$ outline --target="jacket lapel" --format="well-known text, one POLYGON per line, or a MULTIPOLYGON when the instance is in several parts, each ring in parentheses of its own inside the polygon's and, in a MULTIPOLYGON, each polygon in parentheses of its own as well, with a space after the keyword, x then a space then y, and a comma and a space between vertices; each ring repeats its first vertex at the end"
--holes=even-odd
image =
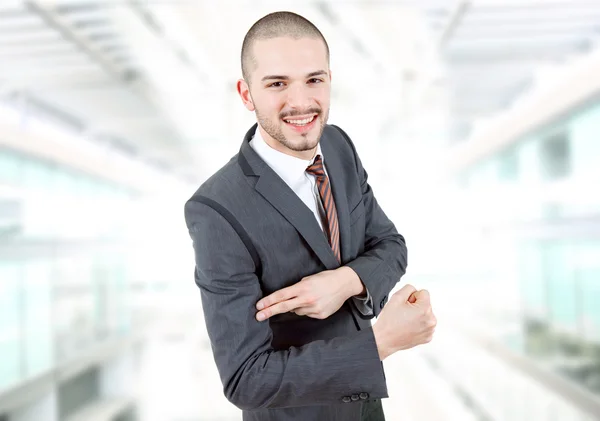
MULTIPOLYGON (((278 175, 264 162, 248 143, 256 131, 257 124, 255 124, 246 135, 238 156, 238 162, 245 175, 251 177, 259 177, 253 188, 260 194, 296 229, 323 263, 327 269, 334 269, 340 266, 325 236, 312 212, 278 175)), ((337 197, 334 189, 334 197, 337 207, 337 197)), ((340 219, 340 228, 342 223, 340 219)))

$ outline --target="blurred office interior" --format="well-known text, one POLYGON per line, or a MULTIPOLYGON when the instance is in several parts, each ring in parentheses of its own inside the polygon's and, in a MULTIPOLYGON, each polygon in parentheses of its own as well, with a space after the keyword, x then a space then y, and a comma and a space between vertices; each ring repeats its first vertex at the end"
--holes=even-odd
POLYGON ((388 421, 590 421, 600 419, 600 2, 596 0, 328 0, 315 1, 105 0, 1 0, 0 5, 0 421, 228 421, 241 419, 240 411, 225 399, 206 335, 199 294, 193 279, 193 251, 183 218, 183 205, 198 186, 238 151, 243 135, 255 121, 235 93, 235 82, 240 76, 239 53, 245 32, 259 17, 276 10, 292 10, 310 19, 324 34, 331 50, 332 100, 329 122, 339 125, 353 138, 378 201, 407 240, 410 266, 402 282, 429 289, 439 324, 431 344, 395 354, 384 362, 391 397, 383 402, 388 421))

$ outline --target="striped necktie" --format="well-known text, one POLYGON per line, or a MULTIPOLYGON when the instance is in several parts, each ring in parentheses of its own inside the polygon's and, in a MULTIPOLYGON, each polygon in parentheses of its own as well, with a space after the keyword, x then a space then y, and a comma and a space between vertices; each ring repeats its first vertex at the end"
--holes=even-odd
POLYGON ((327 237, 333 251, 339 263, 341 262, 339 238, 339 227, 336 207, 333 198, 330 182, 325 172, 323 163, 320 155, 317 155, 313 164, 306 169, 307 173, 316 176, 316 182, 326 216, 325 224, 327 237))

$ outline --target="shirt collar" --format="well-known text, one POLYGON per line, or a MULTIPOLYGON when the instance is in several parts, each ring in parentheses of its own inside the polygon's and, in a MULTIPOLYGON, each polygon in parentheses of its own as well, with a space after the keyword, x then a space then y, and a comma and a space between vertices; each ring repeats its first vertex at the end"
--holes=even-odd
POLYGON ((303 179, 307 167, 313 164, 317 154, 320 155, 324 166, 324 158, 321 151, 320 142, 317 146, 317 150, 315 156, 309 160, 298 158, 281 152, 274 149, 266 143, 258 127, 257 128, 252 140, 250 141, 253 148, 260 157, 290 186, 298 182, 299 179, 303 179))

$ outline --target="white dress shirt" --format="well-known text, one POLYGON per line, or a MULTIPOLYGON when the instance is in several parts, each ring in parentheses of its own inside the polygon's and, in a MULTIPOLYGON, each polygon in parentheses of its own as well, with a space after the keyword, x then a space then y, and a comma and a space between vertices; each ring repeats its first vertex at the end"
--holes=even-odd
MULTIPOLYGON (((306 172, 307 168, 314 163, 316 155, 320 155, 323 162, 325 172, 327 175, 326 161, 321 151, 320 144, 318 144, 315 156, 311 160, 306 160, 285 154, 274 149, 267 144, 264 140, 258 127, 254 136, 251 140, 250 145, 254 150, 285 183, 291 188, 307 207, 311 210, 320 226, 323 231, 323 222, 325 218, 325 213, 316 182, 316 176, 310 174, 306 172)), ((367 291, 366 297, 352 297, 363 315, 373 315, 371 294, 367 291)))

